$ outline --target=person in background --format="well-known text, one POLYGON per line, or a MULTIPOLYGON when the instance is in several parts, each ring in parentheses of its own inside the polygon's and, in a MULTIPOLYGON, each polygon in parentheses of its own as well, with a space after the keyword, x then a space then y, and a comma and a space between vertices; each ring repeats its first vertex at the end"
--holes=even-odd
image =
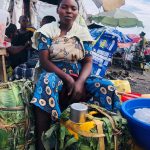
POLYGON ((37 41, 36 45, 39 52, 40 66, 42 70, 35 87, 33 98, 31 102, 35 107, 35 124, 37 141, 36 142, 36 150, 44 150, 44 147, 41 141, 41 137, 42 133, 50 128, 51 123, 55 123, 60 118, 61 112, 61 108, 60 101, 64 101, 67 99, 60 100, 59 97, 60 91, 61 93, 64 87, 69 98, 68 103, 69 104, 76 102, 82 101, 83 94, 85 89, 86 94, 89 93, 94 98, 87 102, 96 104, 107 109, 111 111, 117 111, 120 106, 119 98, 116 94, 115 89, 112 83, 106 79, 102 79, 92 74, 92 56, 91 54, 92 48, 91 44, 93 40, 87 28, 76 23, 75 20, 79 13, 79 5, 78 0, 60 0, 58 4, 57 10, 60 20, 59 22, 54 22, 45 25, 40 28, 34 35, 37 41))
POLYGON ((143 52, 145 48, 146 44, 146 38, 145 37, 146 33, 142 32, 140 33, 141 41, 139 43, 139 47, 141 52, 143 52))
POLYGON ((12 38, 11 42, 12 46, 8 48, 9 55, 10 57, 11 65, 13 69, 19 65, 25 62, 27 62, 28 58, 28 56, 30 53, 30 51, 34 51, 34 50, 31 46, 31 37, 33 36, 33 32, 27 30, 27 29, 29 22, 28 18, 25 16, 20 16, 19 21, 20 25, 20 29, 18 29, 16 35, 12 38))
POLYGON ((18 31, 16 25, 11 23, 6 29, 5 34, 6 38, 5 36, 5 41, 9 42, 12 44, 7 48, 6 49, 7 51, 9 55, 8 54, 7 61, 7 71, 8 79, 11 80, 12 80, 13 69, 15 68, 14 61, 13 61, 17 55, 18 54, 28 47, 29 44, 27 43, 24 44, 26 45, 21 45, 15 46, 14 43, 14 38, 15 40, 18 35, 18 31))
POLYGON ((46 16, 44 16, 40 24, 41 27, 46 24, 50 23, 54 21, 56 21, 55 17, 48 15, 46 16))
POLYGON ((19 53, 21 51, 26 48, 27 44, 26 44, 22 46, 13 46, 13 39, 16 38, 18 30, 17 32, 17 28, 16 25, 11 23, 6 29, 5 34, 5 41, 10 42, 12 45, 6 49, 9 54, 12 55, 19 53))
MULTIPOLYGON (((27 60, 28 61, 16 67, 13 72, 13 79, 21 79, 23 78, 28 79, 34 81, 35 73, 35 67, 39 59, 38 51, 36 50, 32 52, 32 56, 27 60)), ((55 21, 55 18, 52 16, 47 16, 43 17, 41 24, 42 26, 48 23, 52 23, 50 22, 55 21)), ((28 32, 30 29, 30 31, 34 29, 31 28, 28 28, 28 32)))

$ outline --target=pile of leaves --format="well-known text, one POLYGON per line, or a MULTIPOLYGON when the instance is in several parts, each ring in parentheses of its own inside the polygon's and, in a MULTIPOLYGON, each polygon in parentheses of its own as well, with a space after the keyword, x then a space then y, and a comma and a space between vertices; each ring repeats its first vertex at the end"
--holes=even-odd
POLYGON ((32 115, 31 115, 29 102, 31 98, 33 90, 33 86, 31 82, 23 80, 18 80, 20 81, 17 81, 5 83, 0 84, 0 149, 7 150, 22 150, 27 149, 27 148, 30 142, 31 143, 33 135, 33 126, 31 126, 32 115))
MULTIPOLYGON (((69 108, 63 112, 61 116, 60 121, 51 126, 51 128, 42 136, 42 140, 46 150, 50 150, 54 148, 56 150, 98 150, 100 149, 99 144, 99 138, 91 137, 86 137, 77 133, 78 134, 78 138, 76 138, 74 134, 72 134, 68 128, 61 122, 66 122, 69 120, 70 110, 69 108)), ((93 105, 94 110, 95 110, 99 112, 98 113, 94 118, 103 121, 103 129, 105 136, 104 141, 105 139, 105 149, 108 150, 115 150, 114 135, 115 133, 110 121, 106 116, 104 116, 97 110, 101 110, 110 115, 113 119, 114 120, 117 131, 120 131, 118 135, 117 136, 117 144, 118 150, 132 150, 132 140, 130 133, 128 132, 127 123, 125 119, 119 114, 116 114, 108 111, 95 105, 93 105)), ((92 133, 98 133, 96 125, 89 131, 92 133)), ((72 122, 69 126, 73 126, 76 124, 72 122)), ((90 126, 90 122, 92 120, 87 120, 89 123, 90 126)), ((89 128, 89 127, 85 125, 85 128, 89 128)), ((89 109, 89 112, 93 110, 89 109)))

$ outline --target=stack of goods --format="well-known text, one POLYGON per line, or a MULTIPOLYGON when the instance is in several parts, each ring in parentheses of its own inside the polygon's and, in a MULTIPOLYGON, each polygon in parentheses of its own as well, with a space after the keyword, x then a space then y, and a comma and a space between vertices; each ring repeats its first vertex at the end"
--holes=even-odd
POLYGON ((31 95, 33 91, 33 87, 31 82, 30 81, 18 80, 20 81, 9 82, 0 84, 0 149, 7 150, 22 150, 29 149, 29 147, 33 142, 33 125, 32 127, 33 122, 31 122, 31 117, 32 117, 29 106, 29 100, 31 99, 31 95))
POLYGON ((46 150, 48 150, 55 147, 56 149, 63 150, 132 150, 133 146, 130 133, 128 132, 127 123, 125 119, 119 114, 114 113, 107 110, 98 106, 94 105, 84 104, 89 107, 88 108, 88 113, 84 116, 86 116, 86 121, 82 123, 76 123, 70 120, 70 108, 66 109, 62 114, 60 120, 60 122, 56 123, 43 135, 42 139, 46 150))

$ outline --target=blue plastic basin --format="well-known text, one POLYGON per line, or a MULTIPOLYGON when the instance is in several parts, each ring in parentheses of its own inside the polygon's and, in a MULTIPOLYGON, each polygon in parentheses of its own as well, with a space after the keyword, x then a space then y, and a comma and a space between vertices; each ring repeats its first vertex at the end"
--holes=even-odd
POLYGON ((122 115, 127 119, 129 128, 130 131, 137 144, 143 148, 145 149, 143 150, 150 150, 150 124, 146 123, 143 122, 133 117, 134 112, 135 114, 135 109, 140 108, 150 108, 150 99, 144 98, 139 98, 135 99, 129 100, 123 103, 122 106, 122 115))

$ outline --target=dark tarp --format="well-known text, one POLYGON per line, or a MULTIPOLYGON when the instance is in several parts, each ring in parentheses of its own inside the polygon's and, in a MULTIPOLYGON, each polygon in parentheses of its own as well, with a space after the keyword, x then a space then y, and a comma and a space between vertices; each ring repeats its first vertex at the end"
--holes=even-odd
POLYGON ((39 0, 45 2, 46 2, 50 4, 57 5, 58 1, 59 0, 39 0))

